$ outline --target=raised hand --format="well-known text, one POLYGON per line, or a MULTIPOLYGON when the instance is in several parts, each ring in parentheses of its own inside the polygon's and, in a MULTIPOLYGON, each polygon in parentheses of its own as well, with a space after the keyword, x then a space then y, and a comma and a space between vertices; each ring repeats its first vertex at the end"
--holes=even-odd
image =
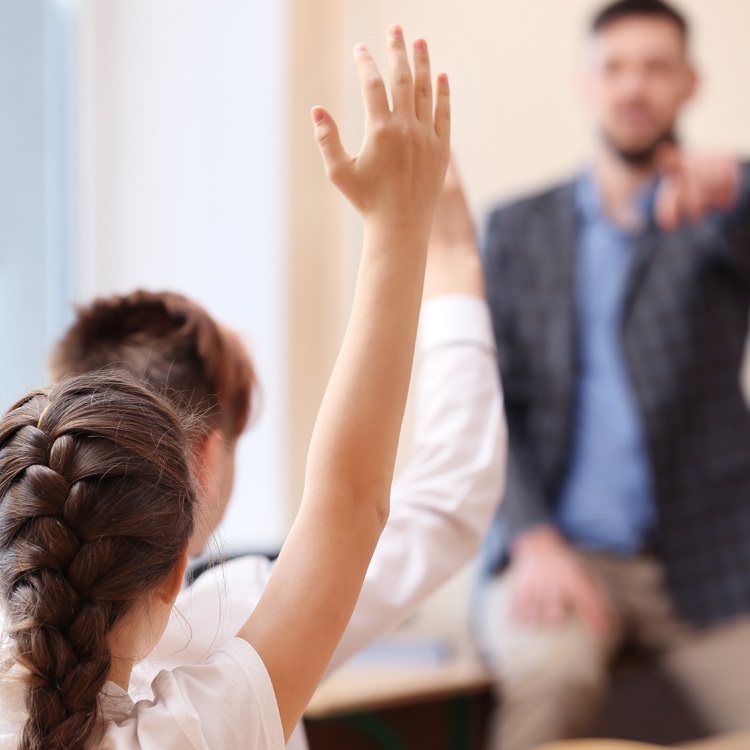
POLYGON ((385 84, 372 57, 364 45, 357 45, 354 50, 355 63, 360 80, 366 115, 365 136, 359 153, 353 157, 343 149, 336 124, 324 107, 314 107, 312 111, 316 136, 329 178, 361 214, 366 224, 370 220, 398 221, 404 216, 427 236, 449 159, 450 121, 450 102, 448 80, 444 74, 438 76, 434 96, 431 78, 429 55, 426 42, 420 38, 413 44, 414 74, 410 68, 402 30, 398 25, 388 30, 388 60, 393 108, 389 107, 385 84))

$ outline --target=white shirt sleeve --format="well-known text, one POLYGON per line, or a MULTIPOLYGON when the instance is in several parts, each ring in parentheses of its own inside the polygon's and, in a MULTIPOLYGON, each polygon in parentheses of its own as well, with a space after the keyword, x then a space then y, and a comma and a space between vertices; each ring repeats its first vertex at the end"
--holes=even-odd
POLYGON ((502 496, 507 439, 495 347, 487 303, 473 296, 457 295, 432 298, 423 307, 420 323, 420 367, 416 380, 416 408, 412 457, 392 488, 390 515, 371 562, 356 609, 329 668, 329 673, 375 639, 398 625, 412 610, 475 555, 502 496))
POLYGON ((202 664, 162 672, 155 678, 152 688, 154 700, 138 702, 127 718, 109 722, 103 749, 108 750, 122 750, 175 748, 201 750, 228 750, 250 748, 254 750, 283 750, 285 745, 282 726, 270 677, 257 653, 246 641, 235 638, 227 642, 202 664))

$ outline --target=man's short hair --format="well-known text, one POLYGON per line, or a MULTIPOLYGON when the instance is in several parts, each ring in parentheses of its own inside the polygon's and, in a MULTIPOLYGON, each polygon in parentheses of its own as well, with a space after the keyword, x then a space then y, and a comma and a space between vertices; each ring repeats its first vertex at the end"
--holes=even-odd
POLYGON ((158 391, 195 413, 205 427, 219 429, 228 439, 235 439, 244 431, 251 414, 256 383, 255 373, 249 356, 236 333, 219 324, 198 304, 177 293, 167 292, 157 293, 139 290, 127 295, 100 298, 78 309, 76 320, 54 347, 49 362, 51 378, 57 381, 69 376, 102 369, 123 371, 148 382, 158 391))
POLYGON ((665 18, 673 22, 677 27, 686 41, 689 34, 689 27, 686 17, 673 6, 662 0, 619 0, 606 6, 597 13, 592 20, 590 30, 593 35, 598 34, 615 22, 628 17, 643 16, 658 18, 665 18))

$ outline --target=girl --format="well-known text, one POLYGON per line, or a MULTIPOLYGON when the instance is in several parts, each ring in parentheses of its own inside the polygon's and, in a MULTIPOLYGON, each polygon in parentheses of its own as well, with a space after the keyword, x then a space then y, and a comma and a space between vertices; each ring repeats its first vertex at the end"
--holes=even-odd
POLYGON ((180 587, 192 530, 195 492, 188 467, 185 430, 171 407, 136 383, 105 373, 79 376, 49 390, 33 392, 12 407, 0 423, 0 595, 9 629, 0 703, 0 743, 4 750, 69 750, 73 748, 282 748, 320 679, 352 612, 367 566, 387 515, 395 453, 409 382, 430 223, 448 163, 450 117, 447 78, 438 76, 434 108, 427 48, 423 39, 414 43, 414 73, 410 68, 400 27, 393 27, 387 34, 392 106, 373 60, 362 44, 354 50, 366 111, 365 139, 356 158, 345 153, 332 118, 322 107, 312 109, 316 135, 328 175, 364 218, 364 248, 350 321, 311 441, 301 509, 257 608, 236 635, 204 664, 161 673, 153 683, 154 700, 133 705, 127 694, 132 666, 158 642, 180 587))

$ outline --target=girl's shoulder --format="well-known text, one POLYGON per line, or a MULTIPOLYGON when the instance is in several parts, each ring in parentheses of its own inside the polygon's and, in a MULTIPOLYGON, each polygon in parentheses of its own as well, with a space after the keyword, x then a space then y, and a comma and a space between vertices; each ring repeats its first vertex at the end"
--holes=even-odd
POLYGON ((107 738, 113 742, 112 748, 138 747, 137 739, 149 736, 158 737, 162 746, 189 746, 206 749, 249 746, 265 750, 283 750, 285 743, 281 721, 271 681, 263 662, 250 644, 240 638, 232 638, 201 664, 180 667, 159 673, 152 683, 153 700, 137 702, 126 719, 110 722, 107 738))
MULTIPOLYGON (((103 747, 107 750, 133 750, 140 747, 144 738, 153 737, 162 746, 182 747, 187 746, 212 750, 216 748, 251 746, 260 750, 283 750, 285 744, 280 717, 271 681, 263 662, 250 644, 240 638, 233 638, 218 649, 204 663, 161 672, 153 682, 153 700, 132 703, 126 692, 111 683, 107 683, 101 706, 107 726, 103 747)), ((0 750, 14 750, 17 745, 17 737, 26 719, 24 687, 16 672, 8 670, 0 678, 0 750)))

